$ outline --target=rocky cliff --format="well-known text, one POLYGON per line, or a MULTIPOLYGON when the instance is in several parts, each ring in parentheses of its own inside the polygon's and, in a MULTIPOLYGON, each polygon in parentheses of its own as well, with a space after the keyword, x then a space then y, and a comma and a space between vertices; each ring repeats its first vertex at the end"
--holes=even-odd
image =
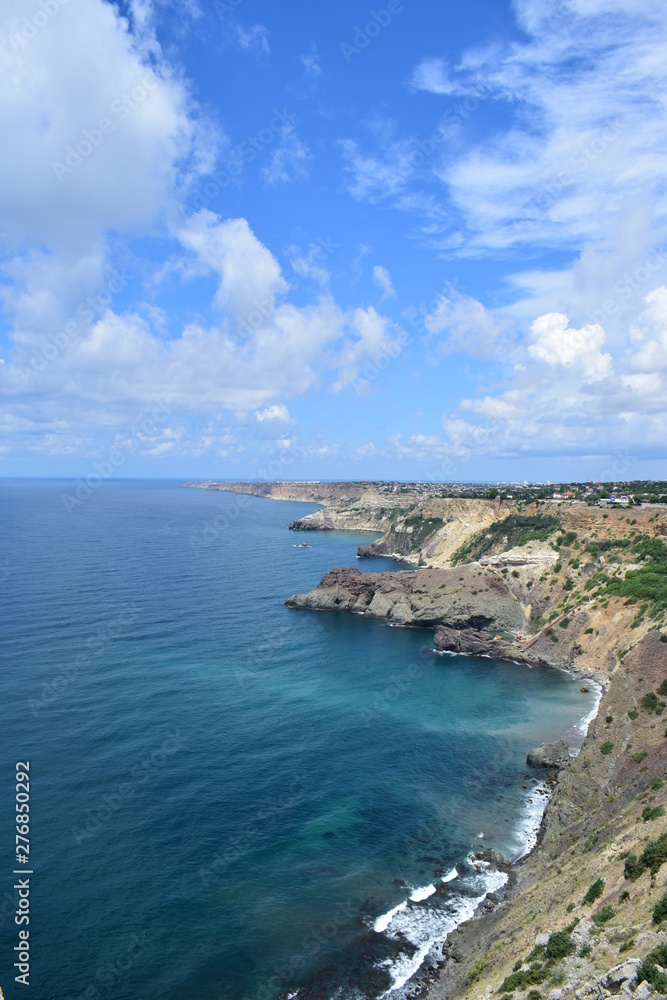
POLYGON ((654 991, 667 991, 667 855, 667 663, 667 514, 654 509, 626 512, 577 507, 560 508, 556 517, 532 510, 498 510, 488 503, 468 513, 464 532, 454 527, 454 518, 434 527, 431 505, 420 528, 412 513, 394 516, 385 536, 369 550, 394 552, 412 523, 415 545, 402 555, 443 566, 373 575, 347 569, 332 570, 307 594, 293 596, 287 602, 292 608, 355 613, 403 625, 433 629, 435 648, 565 668, 601 684, 602 701, 578 756, 560 770, 542 823, 540 847, 514 870, 514 884, 507 896, 488 899, 474 918, 449 936, 439 960, 432 960, 410 984, 409 997, 536 1000, 601 1000, 619 994, 644 1000, 654 991), (446 548, 445 523, 456 540, 446 548))
POLYGON ((442 951, 408 986, 409 997, 536 1000, 602 1000, 619 994, 628 1000, 646 1000, 653 991, 667 996, 667 559, 667 511, 651 508, 603 511, 580 504, 552 506, 494 501, 426 498, 372 484, 208 484, 206 488, 320 503, 323 509, 291 524, 292 529, 372 529, 383 536, 359 553, 389 555, 424 568, 377 574, 334 568, 309 593, 292 596, 287 602, 293 609, 354 613, 400 625, 432 629, 435 649, 526 661, 569 670, 601 683, 603 698, 578 756, 558 771, 542 823, 540 847, 513 871, 510 893, 487 899, 476 916, 451 934, 442 951))
POLYGON ((667 739, 658 690, 667 676, 667 647, 663 633, 649 630, 612 673, 610 683, 579 755, 559 773, 555 790, 545 812, 540 848, 517 870, 517 883, 508 899, 495 905, 483 918, 467 922, 449 937, 439 971, 423 974, 418 995, 440 1000, 450 997, 488 998, 494 995, 537 998, 535 994, 555 1000, 598 1000, 616 995, 646 999, 653 990, 644 975, 660 987, 660 960, 644 960, 666 942, 662 919, 656 920, 653 914, 667 887, 667 850, 653 848, 667 832, 665 819, 667 762, 667 739))

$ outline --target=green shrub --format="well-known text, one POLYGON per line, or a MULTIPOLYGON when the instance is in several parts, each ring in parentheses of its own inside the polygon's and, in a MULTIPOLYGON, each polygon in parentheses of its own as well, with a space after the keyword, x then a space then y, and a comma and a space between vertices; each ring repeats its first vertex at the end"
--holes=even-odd
POLYGON ((650 786, 651 790, 656 791, 660 790, 663 786, 663 781, 660 777, 656 776, 652 781, 650 786))
POLYGON ((576 950, 576 946, 571 936, 571 930, 568 928, 552 933, 549 938, 546 948, 547 959, 557 960, 565 957, 571 954, 576 950))
POLYGON ((667 942, 656 947, 643 961, 638 968, 637 973, 637 982, 646 981, 660 993, 667 994, 667 974, 658 970, 658 965, 664 968, 667 964, 667 942))
POLYGON ((656 876, 662 866, 667 860, 667 833, 663 833, 657 840, 648 843, 639 858, 633 854, 629 854, 626 859, 624 872, 625 878, 631 881, 636 881, 646 869, 650 869, 652 877, 656 876))
POLYGON ((651 713, 658 708, 659 702, 657 695, 652 691, 645 694, 641 699, 640 704, 643 709, 648 712, 651 713))
POLYGON ((645 807, 642 813, 642 817, 645 822, 652 821, 659 818, 665 814, 665 810, 663 806, 659 805, 654 807, 648 806, 645 807))
POLYGON ((559 624, 561 628, 567 628, 571 624, 571 620, 570 618, 566 616, 561 620, 559 624))
POLYGON ((638 711, 636 709, 632 709, 627 712, 629 719, 636 720, 638 717, 638 711))
POLYGON ((488 952, 478 957, 469 968, 467 976, 468 983, 472 984, 481 976, 488 964, 489 958, 488 952))
POLYGON ((662 896, 662 897, 656 904, 653 911, 653 921, 655 924, 659 924, 667 919, 667 893, 662 896))
POLYGON ((619 955, 627 951, 632 949, 636 944, 636 940, 634 938, 630 938, 620 945, 619 950, 619 955))
POLYGON ((498 991, 500 993, 509 993, 519 989, 524 989, 529 986, 537 985, 545 981, 548 975, 548 971, 547 967, 537 963, 528 970, 522 971, 515 971, 506 978, 501 985, 498 991))
POLYGON ((590 886, 583 899, 583 904, 591 904, 593 903, 602 896, 604 889, 605 881, 601 878, 597 878, 590 886))
POLYGON ((602 743, 600 747, 600 751, 602 755, 609 755, 613 748, 613 742, 608 740, 607 740, 602 743))
POLYGON ((506 549, 526 544, 528 541, 535 540, 545 541, 558 527, 558 519, 553 516, 529 515, 512 515, 479 532, 457 550, 452 557, 452 564, 456 566, 459 562, 476 560, 507 538, 506 549))
MULTIPOLYGON (((661 684, 657 689, 657 693, 663 697, 667 697, 667 678, 661 682, 661 684)), ((667 641, 667 636, 663 638, 667 641)), ((661 634, 661 640, 663 637, 661 634)))
POLYGON ((584 944, 581 948, 579 952, 579 957, 584 958, 589 957, 592 953, 592 949, 590 944, 584 944))
POLYGON ((647 866, 643 865, 635 854, 629 854, 625 860, 624 873, 625 878, 635 882, 643 873, 646 867, 647 866))
POLYGON ((597 914, 594 914, 591 919, 598 927, 608 922, 616 916, 616 911, 610 904, 606 904, 597 914))
POLYGON ((639 536, 632 540, 632 551, 643 564, 640 568, 627 571, 624 578, 616 577, 609 580, 606 585, 607 593, 614 596, 630 598, 636 601, 644 601, 652 603, 656 608, 663 610, 667 607, 667 546, 659 537, 639 536))
POLYGON ((569 913, 573 911, 575 907, 575 903, 571 902, 567 905, 566 911, 569 913))
POLYGON ((648 751, 645 749, 641 749, 643 750, 638 751, 632 755, 632 760, 636 763, 641 763, 648 755, 648 751))

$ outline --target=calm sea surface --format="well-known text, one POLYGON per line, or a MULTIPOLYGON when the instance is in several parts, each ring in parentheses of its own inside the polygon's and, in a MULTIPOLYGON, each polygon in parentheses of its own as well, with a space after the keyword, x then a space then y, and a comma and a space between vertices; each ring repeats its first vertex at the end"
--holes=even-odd
POLYGON ((524 762, 529 747, 565 735, 575 746, 594 700, 564 673, 432 653, 432 635, 348 615, 298 612, 283 606, 288 595, 311 588, 330 567, 351 564, 365 571, 397 568, 388 559, 355 560, 356 546, 376 536, 365 533, 293 533, 286 525, 316 507, 188 489, 173 482, 106 482, 76 507, 63 501, 75 483, 0 480, 0 591, 2 696, 0 706, 0 983, 7 1000, 28 995, 14 978, 14 773, 17 760, 30 761, 31 856, 30 901, 31 996, 36 1000, 181 1000, 271 1000, 298 991, 299 1000, 401 997, 401 984, 446 932, 503 878, 470 856, 488 846, 518 857, 529 843, 542 797, 524 762))

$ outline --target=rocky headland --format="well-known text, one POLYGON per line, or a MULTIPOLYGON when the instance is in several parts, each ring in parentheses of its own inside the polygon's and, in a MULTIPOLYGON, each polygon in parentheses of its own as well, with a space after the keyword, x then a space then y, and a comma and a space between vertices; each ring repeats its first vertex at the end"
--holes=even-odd
POLYGON ((598 682, 602 698, 577 757, 566 757, 562 747, 538 748, 531 764, 550 774, 553 791, 545 810, 537 849, 513 867, 508 891, 487 898, 474 918, 460 926, 410 983, 409 995, 434 999, 512 997, 516 1000, 593 1000, 620 995, 645 1000, 652 993, 667 994, 667 511, 652 506, 605 510, 580 504, 548 504, 429 498, 357 484, 277 484, 281 499, 317 501, 323 508, 291 524, 294 530, 375 529, 382 535, 358 555, 387 555, 421 568, 415 570, 363 574, 355 569, 332 569, 308 593, 293 595, 287 602, 293 609, 364 615, 397 625, 432 630, 435 650, 514 660, 572 671, 586 684, 598 682))

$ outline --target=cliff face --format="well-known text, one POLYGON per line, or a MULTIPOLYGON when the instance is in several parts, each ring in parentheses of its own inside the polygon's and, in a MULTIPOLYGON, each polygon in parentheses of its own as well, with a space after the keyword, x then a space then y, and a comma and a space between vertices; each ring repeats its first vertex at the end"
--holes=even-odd
MULTIPOLYGON (((352 612, 398 624, 433 629, 435 648, 568 668, 602 683, 603 698, 578 756, 559 773, 543 821, 540 847, 513 872, 517 883, 507 898, 486 901, 484 919, 472 919, 450 935, 438 965, 423 973, 409 995, 444 1000, 459 996, 479 1000, 498 995, 521 1000, 599 1000, 622 994, 624 1000, 648 1000, 651 988, 635 979, 640 961, 665 940, 665 923, 654 923, 653 909, 667 892, 667 695, 667 603, 663 541, 667 536, 667 512, 655 508, 605 511, 580 505, 550 507, 494 501, 426 499, 365 484, 238 484, 211 484, 207 487, 323 504, 323 509, 293 523, 293 529, 365 529, 383 531, 383 536, 359 553, 396 556, 424 569, 368 575, 352 569, 333 569, 309 593, 292 596, 287 603, 295 609, 352 612), (665 849, 652 873, 640 859, 664 833, 665 849), (594 882, 600 892, 586 895, 594 882)), ((660 977, 667 966, 667 953, 654 971, 660 977)))
POLYGON ((449 565, 453 553, 472 536, 515 510, 513 503, 500 504, 496 501, 445 499, 418 500, 397 494, 369 494, 364 494, 357 502, 329 504, 326 509, 297 520, 289 526, 296 530, 303 530, 328 528, 383 531, 382 537, 369 545, 360 546, 359 556, 389 556, 409 563, 437 568, 449 565))
POLYGON ((304 609, 349 611, 377 618, 384 618, 394 623, 434 629, 445 620, 455 629, 485 629, 513 633, 526 625, 526 615, 503 581, 494 578, 478 590, 476 584, 482 575, 465 567, 461 570, 424 570, 387 573, 363 573, 355 569, 334 569, 323 578, 316 588, 304 595, 295 595, 286 602, 290 607, 304 609))
POLYGON ((438 508, 444 522, 436 524, 434 506, 424 504, 421 524, 412 512, 392 512, 385 536, 366 550, 435 565, 442 558, 442 568, 364 575, 355 570, 334 570, 306 595, 295 595, 287 602, 294 608, 352 612, 406 625, 433 628, 435 648, 567 668, 602 685, 602 701, 578 756, 559 772, 542 824, 540 847, 515 870, 516 883, 504 900, 487 900, 481 913, 449 936, 438 964, 420 973, 410 995, 446 1000, 456 997, 485 1000, 497 995, 526 1000, 601 1000, 623 993, 624 1000, 647 1000, 652 989, 641 978, 646 967, 659 977, 664 965, 640 966, 640 962, 665 940, 664 926, 653 921, 654 906, 667 894, 667 850, 652 874, 640 860, 667 830, 667 695, 667 611, 664 597, 662 540, 667 536, 667 513, 651 509, 628 512, 566 506, 555 512, 501 509, 487 503, 463 516, 438 508), (626 878, 626 865, 635 857, 636 877, 626 878), (537 513, 551 520, 526 521, 537 513))
POLYGON ((658 631, 648 631, 616 669, 579 754, 558 776, 555 790, 544 814, 541 846, 518 870, 518 884, 511 897, 480 920, 469 921, 452 934, 444 949, 444 965, 425 993, 433 1000, 454 997, 487 998, 498 993, 502 983, 518 969, 535 982, 513 987, 513 996, 527 996, 531 988, 554 1000, 600 1000, 620 993, 624 998, 647 998, 650 992, 646 982, 631 993, 640 959, 665 940, 664 930, 653 919, 653 909, 666 890, 667 864, 658 863, 654 875, 640 867, 633 879, 626 877, 628 855, 638 856, 665 831, 667 748, 664 716, 650 709, 651 696, 667 676, 667 645, 658 631), (549 964, 539 947, 555 930, 566 933, 571 929, 572 952, 549 964), (588 898, 588 889, 597 881, 598 891, 588 898))

